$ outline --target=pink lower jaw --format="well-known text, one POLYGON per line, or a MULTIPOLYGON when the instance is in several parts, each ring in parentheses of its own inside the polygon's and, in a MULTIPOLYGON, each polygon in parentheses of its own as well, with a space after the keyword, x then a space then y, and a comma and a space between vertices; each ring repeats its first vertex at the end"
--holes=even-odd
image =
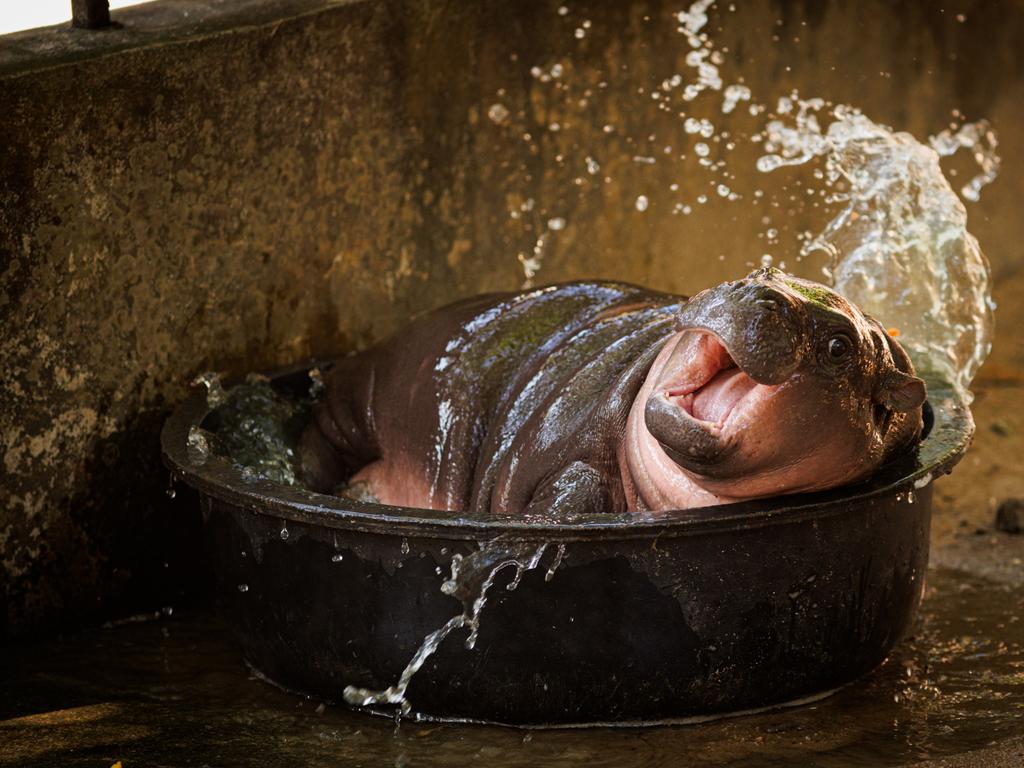
MULTIPOLYGON (((722 351, 723 357, 714 360, 704 357, 698 360, 688 360, 691 364, 695 363, 696 367, 677 369, 676 374, 670 377, 661 390, 666 400, 672 402, 692 420, 706 427, 721 430, 727 423, 733 414, 746 398, 749 393, 745 393, 727 408, 719 420, 705 420, 694 415, 694 401, 701 389, 708 385, 722 372, 736 368, 742 371, 721 343, 711 334, 705 334, 711 337, 722 351), (693 383, 693 372, 698 372, 700 376, 699 383, 693 383)), ((709 354, 716 353, 713 348, 709 354)))
POLYGON ((696 417, 693 413, 693 397, 700 387, 687 391, 676 396, 671 390, 665 394, 671 400, 692 420, 720 431, 725 428, 733 415, 745 402, 754 389, 737 399, 727 410, 719 421, 710 421, 696 417))

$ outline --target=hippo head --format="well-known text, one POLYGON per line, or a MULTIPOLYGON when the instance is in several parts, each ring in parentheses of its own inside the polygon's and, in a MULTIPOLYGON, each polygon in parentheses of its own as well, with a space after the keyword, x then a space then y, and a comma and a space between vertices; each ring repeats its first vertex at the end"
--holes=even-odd
POLYGON ((701 292, 684 305, 677 316, 678 334, 672 338, 653 368, 643 415, 647 430, 671 460, 703 490, 725 501, 833 487, 866 478, 889 458, 920 439, 925 387, 902 348, 878 322, 827 287, 768 268, 757 270, 744 279, 701 292))

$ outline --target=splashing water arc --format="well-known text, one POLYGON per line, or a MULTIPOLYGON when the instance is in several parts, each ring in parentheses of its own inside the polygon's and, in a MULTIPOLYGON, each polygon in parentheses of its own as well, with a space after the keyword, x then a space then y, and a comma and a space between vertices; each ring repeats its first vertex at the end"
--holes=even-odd
MULTIPOLYGON (((577 71, 570 51, 557 61, 537 62, 529 69, 546 106, 543 113, 491 104, 489 122, 524 150, 522 157, 542 157, 558 187, 555 191, 540 185, 541 171, 522 160, 520 186, 510 197, 509 218, 522 227, 522 241, 516 246, 526 289, 534 285, 549 253, 560 248, 564 234, 586 225, 585 215, 577 224, 574 209, 590 193, 630 173, 633 186, 621 190, 633 216, 698 215, 705 207, 752 204, 751 214, 763 215, 760 203, 776 196, 759 189, 744 195, 736 174, 750 171, 729 165, 728 154, 745 142, 763 142, 756 168, 765 174, 787 166, 813 166, 816 181, 796 181, 802 199, 826 203, 831 213, 799 237, 796 272, 812 272, 805 256, 824 253, 826 281, 896 332, 923 375, 953 385, 969 402, 969 384, 989 353, 993 331, 990 270, 975 238, 967 230, 966 209, 940 168, 940 160, 966 149, 980 170, 958 191, 964 201, 977 202, 982 188, 996 179, 999 169, 996 136, 987 121, 954 124, 924 142, 873 121, 856 108, 791 94, 770 105, 773 94, 755 94, 712 34, 711 15, 720 22, 737 8, 707 0, 695 0, 687 8, 662 17, 645 17, 652 25, 668 23, 678 33, 679 47, 671 68, 632 83, 625 103, 612 103, 608 72, 594 83, 577 71), (622 119, 623 106, 635 114, 631 122, 646 126, 641 136, 622 119), (675 177, 667 193, 659 188, 666 165, 675 177), (761 124, 750 133, 743 123, 751 117, 761 124), (599 134, 580 127, 604 126, 599 134), (631 158, 630 171, 620 169, 631 158)), ((567 45, 576 46, 582 38, 607 32, 567 5, 558 9, 558 24, 578 32, 567 45)), ((779 239, 779 223, 764 217, 764 243, 786 252, 790 247, 779 239)), ((787 177, 777 173, 782 191, 797 192, 787 177)), ((776 258, 766 252, 759 261, 771 265, 776 258)), ((624 63, 619 74, 633 71, 624 63)), ((503 88, 494 97, 507 98, 503 88)))
MULTIPOLYGON (((918 368, 928 376, 949 382, 967 397, 970 382, 990 351, 993 331, 993 308, 989 265, 975 237, 968 232, 966 209, 950 186, 940 167, 940 155, 951 155, 963 146, 972 150, 983 171, 962 190, 967 199, 977 199, 979 188, 993 179, 998 168, 994 135, 984 122, 966 125, 955 134, 945 130, 926 147, 908 133, 896 132, 873 122, 852 107, 840 106, 831 111, 833 120, 823 132, 814 113, 824 106, 820 99, 800 101, 792 121, 774 120, 766 128, 766 146, 771 152, 758 160, 758 170, 767 171, 824 157, 826 170, 825 183, 834 190, 832 200, 843 206, 821 233, 804 243, 802 255, 821 250, 828 256, 827 276, 837 289, 887 326, 896 329, 918 368)), ((777 112, 788 111, 784 103, 777 112)))
MULTIPOLYGON (((371 707, 378 705, 397 705, 396 716, 412 715, 415 720, 420 717, 406 696, 407 689, 413 678, 449 635, 456 630, 467 627, 470 631, 464 642, 465 648, 471 651, 475 648, 483 610, 487 602, 488 593, 502 569, 514 568, 514 575, 506 585, 506 591, 516 591, 525 572, 536 569, 548 548, 548 543, 535 544, 519 541, 512 537, 498 537, 480 545, 479 549, 464 557, 458 554, 452 556, 450 577, 441 584, 440 591, 461 601, 463 611, 452 617, 442 626, 428 634, 403 670, 395 684, 379 691, 348 685, 343 692, 344 699, 350 706, 371 707)), ((550 582, 565 555, 565 544, 559 544, 554 558, 543 579, 550 582)))

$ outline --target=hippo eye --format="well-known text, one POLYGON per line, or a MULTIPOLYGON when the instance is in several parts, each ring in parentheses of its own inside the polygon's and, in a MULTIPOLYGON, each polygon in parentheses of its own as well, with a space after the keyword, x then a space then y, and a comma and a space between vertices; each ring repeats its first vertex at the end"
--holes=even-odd
POLYGON ((837 334, 829 340, 827 349, 829 357, 832 361, 839 361, 845 358, 849 354, 853 347, 851 340, 845 334, 837 334))

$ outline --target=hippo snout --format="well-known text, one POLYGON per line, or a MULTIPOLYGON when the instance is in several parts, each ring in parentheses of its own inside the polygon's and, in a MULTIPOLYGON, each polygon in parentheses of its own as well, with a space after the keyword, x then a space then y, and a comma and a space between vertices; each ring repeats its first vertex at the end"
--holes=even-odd
POLYGON ((781 286, 774 285, 771 277, 762 277, 762 271, 753 276, 700 293, 682 307, 677 317, 677 327, 681 330, 698 330, 709 331, 719 338, 739 367, 759 384, 778 384, 789 378, 799 367, 809 345, 809 320, 801 302, 781 286))

